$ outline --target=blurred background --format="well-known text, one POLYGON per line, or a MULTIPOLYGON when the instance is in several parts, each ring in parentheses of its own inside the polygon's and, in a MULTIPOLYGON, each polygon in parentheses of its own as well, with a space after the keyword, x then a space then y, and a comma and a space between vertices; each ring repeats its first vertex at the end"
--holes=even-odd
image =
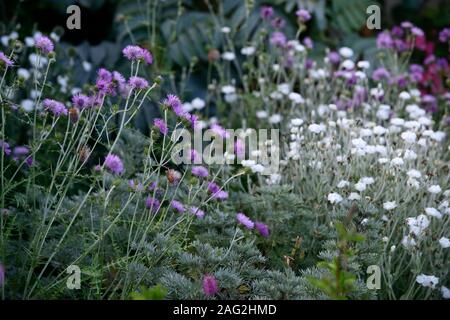
MULTIPOLYGON (((252 37, 261 26, 260 9, 263 5, 271 5, 284 25, 283 30, 289 38, 295 37, 298 25, 294 12, 299 8, 307 8, 312 14, 312 19, 308 23, 306 32, 301 36, 314 39, 315 54, 323 55, 326 47, 335 48, 342 46, 351 46, 358 58, 374 61, 376 57, 376 35, 382 30, 370 30, 366 28, 367 7, 376 3, 381 9, 381 29, 389 29, 407 19, 424 30, 426 49, 415 51, 411 60, 421 63, 431 52, 437 56, 448 57, 447 45, 438 43, 438 34, 450 21, 450 0, 262 0, 69 0, 0 0, 0 32, 4 44, 6 35, 17 32, 20 39, 32 35, 36 30, 47 34, 53 33, 60 38, 60 45, 68 56, 77 56, 80 61, 87 61, 92 65, 90 77, 95 77, 95 70, 100 66, 121 71, 124 61, 121 57, 121 50, 126 44, 135 43, 150 49, 155 57, 155 63, 148 72, 150 76, 161 75, 165 78, 163 89, 177 92, 185 98, 204 97, 207 86, 208 53, 216 49, 221 52, 227 40, 221 29, 225 26, 230 28, 233 46, 238 50, 252 41, 252 37), (81 30, 70 30, 66 29, 67 6, 77 4, 81 9, 81 30), (176 81, 184 76, 189 69, 189 77, 183 81, 176 81), (184 89, 174 88, 176 83, 183 83, 184 89)), ((73 73, 79 76, 79 83, 87 81, 85 72, 81 72, 82 63, 73 65, 73 73)), ((148 114, 143 117, 143 123, 148 122, 154 115, 148 114)))

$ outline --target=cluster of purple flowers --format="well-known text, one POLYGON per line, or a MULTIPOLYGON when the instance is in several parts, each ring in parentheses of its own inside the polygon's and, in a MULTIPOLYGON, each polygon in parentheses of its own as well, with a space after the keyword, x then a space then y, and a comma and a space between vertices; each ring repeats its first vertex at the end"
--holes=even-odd
POLYGON ((146 49, 135 45, 128 45, 128 46, 124 48, 122 52, 125 57, 130 60, 142 60, 146 62, 148 64, 152 64, 153 62, 153 57, 151 53, 146 49))
POLYGON ((243 213, 237 213, 236 217, 237 221, 248 229, 251 230, 255 228, 260 234, 260 235, 264 237, 268 237, 269 235, 269 229, 267 225, 261 222, 254 222, 248 217, 243 213))
POLYGON ((213 199, 224 200, 228 198, 228 192, 221 190, 221 187, 215 183, 214 182, 210 182, 208 185, 208 190, 212 195, 213 199))
POLYGON ((42 104, 45 109, 52 112, 55 116, 66 115, 68 114, 68 111, 64 104, 58 101, 51 99, 44 99, 42 104))
POLYGON ((198 116, 185 111, 183 108, 181 101, 177 96, 172 94, 168 94, 166 98, 163 102, 163 104, 171 108, 172 111, 179 117, 189 122, 190 126, 194 129, 196 130, 200 129, 200 124, 198 116))
POLYGON ((122 161, 118 156, 113 154, 110 154, 105 157, 104 165, 107 168, 112 172, 116 174, 122 174, 124 171, 124 166, 122 161))
POLYGON ((421 41, 423 41, 424 33, 421 29, 415 26, 411 23, 406 21, 401 24, 401 26, 394 26, 391 31, 383 31, 382 33, 378 34, 376 43, 378 48, 393 49, 399 52, 403 52, 413 47, 415 43, 420 44, 421 41), (408 35, 412 35, 417 39, 413 43, 408 35))
POLYGON ((207 168, 203 166, 193 166, 191 170, 192 174, 198 177, 203 177, 201 178, 208 177, 209 173, 207 168))
POLYGON ((35 37, 35 46, 45 54, 47 54, 54 51, 54 45, 52 41, 47 37, 42 35, 39 35, 35 37))
POLYGON ((4 64, 9 67, 13 65, 13 61, 6 56, 3 52, 0 52, 0 65, 3 64, 4 64))
POLYGON ((161 205, 160 201, 157 199, 153 197, 149 196, 148 198, 147 196, 146 202, 145 204, 147 208, 150 208, 152 212, 157 212, 159 209, 161 205))
POLYGON ((203 291, 206 296, 213 296, 218 293, 219 290, 217 281, 215 277, 211 275, 205 275, 203 279, 203 291))

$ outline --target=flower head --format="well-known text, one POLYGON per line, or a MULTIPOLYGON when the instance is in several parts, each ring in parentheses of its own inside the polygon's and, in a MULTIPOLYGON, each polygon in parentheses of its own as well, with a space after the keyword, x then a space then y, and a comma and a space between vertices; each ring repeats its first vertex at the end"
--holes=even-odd
POLYGON ((123 55, 128 59, 131 60, 143 60, 148 64, 152 64, 153 62, 153 57, 150 52, 146 49, 138 46, 133 45, 129 45, 122 50, 123 55))
POLYGON ((299 21, 304 22, 302 23, 309 21, 311 19, 311 15, 308 10, 302 9, 301 9, 296 12, 296 16, 298 17, 299 21))
POLYGON ((203 279, 203 291, 205 295, 210 296, 214 296, 219 290, 217 281, 215 277, 211 275, 205 275, 203 279))
POLYGON ((117 155, 111 154, 107 156, 106 156, 104 164, 109 170, 116 174, 120 174, 123 173, 124 169, 124 168, 123 164, 121 160, 117 155))
POLYGON ((208 169, 203 166, 193 166, 191 170, 192 174, 198 177, 207 177, 209 174, 208 169))
POLYGON ((268 237, 269 235, 269 229, 267 225, 261 222, 255 222, 254 226, 263 237, 268 237))
POLYGON ((204 211, 195 206, 192 206, 190 209, 191 213, 196 215, 199 218, 203 218, 205 213, 204 211))
POLYGON ((237 213, 236 218, 239 223, 243 225, 248 229, 253 229, 255 225, 255 223, 244 214, 242 213, 237 213))
POLYGON ((79 109, 82 109, 87 108, 91 106, 91 99, 87 96, 83 94, 80 93, 75 95, 72 98, 72 102, 75 107, 79 109))
POLYGON ((12 60, 7 57, 3 52, 0 52, 0 64, 4 63, 7 66, 12 66, 13 64, 12 60))
POLYGON ((148 87, 149 86, 148 81, 141 77, 137 76, 133 76, 129 78, 128 83, 129 84, 131 88, 144 89, 148 87))
POLYGON ((64 104, 58 101, 51 99, 44 99, 43 104, 43 105, 45 109, 50 111, 56 116, 60 116, 61 114, 66 115, 68 114, 68 111, 64 105, 64 104))
POLYGON ((36 48, 40 49, 43 53, 47 54, 53 51, 54 50, 54 46, 52 41, 47 37, 42 35, 40 35, 35 38, 35 44, 36 48))
POLYGON ((153 212, 157 212, 159 210, 160 206, 161 205, 159 200, 150 196, 146 199, 146 207, 151 209, 153 212))
POLYGON ((182 213, 186 210, 185 209, 182 203, 176 200, 172 200, 171 203, 172 208, 173 208, 177 211, 181 213, 182 213))
POLYGON ((154 121, 154 125, 158 128, 161 133, 161 134, 166 135, 168 134, 168 128, 166 123, 163 119, 159 118, 155 118, 154 121))
POLYGON ((11 152, 10 145, 6 142, 2 140, 0 140, 0 147, 3 151, 6 156, 7 154, 7 156, 11 154, 11 152))

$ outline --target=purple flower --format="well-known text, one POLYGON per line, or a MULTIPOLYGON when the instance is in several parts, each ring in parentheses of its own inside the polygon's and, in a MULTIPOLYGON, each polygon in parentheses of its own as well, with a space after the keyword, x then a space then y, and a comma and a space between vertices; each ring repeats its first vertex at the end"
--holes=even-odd
POLYGON ((262 19, 267 19, 271 18, 274 14, 274 11, 272 7, 270 6, 262 6, 260 10, 260 15, 262 19))
POLYGON ((66 115, 69 113, 63 103, 60 102, 52 99, 44 99, 43 104, 43 105, 46 110, 50 110, 55 116, 60 116, 61 114, 66 115))
POLYGON ((177 96, 172 94, 168 94, 166 98, 163 102, 163 104, 164 104, 172 108, 172 109, 178 117, 179 116, 184 116, 187 114, 186 113, 183 109, 182 104, 180 100, 177 96))
POLYGON ((404 32, 404 31, 401 27, 397 26, 394 26, 391 31, 392 35, 396 37, 400 37, 399 38, 403 36, 404 32))
POLYGON ((303 40, 303 44, 309 49, 313 49, 314 45, 314 44, 311 38, 307 37, 306 36, 303 40))
POLYGON ((143 89, 147 88, 149 86, 148 82, 144 78, 136 76, 132 76, 131 78, 130 76, 128 83, 132 88, 143 89))
POLYGON ((176 200, 172 200, 171 203, 172 208, 173 208, 177 211, 181 213, 185 212, 185 209, 182 203, 176 200))
POLYGON ((10 145, 6 142, 2 140, 0 140, 0 147, 3 151, 5 155, 9 156, 11 153, 10 145))
POLYGON ((5 281, 5 269, 3 265, 3 264, 0 263, 0 287, 2 287, 5 281))
POLYGON ((304 23, 310 20, 311 19, 311 15, 310 14, 307 10, 303 9, 299 9, 296 13, 296 15, 300 21, 304 23))
POLYGON ((124 172, 124 168, 123 164, 121 160, 117 155, 111 154, 105 158, 105 160, 104 165, 111 171, 116 174, 120 174, 124 172))
POLYGON ((283 32, 275 31, 277 32, 273 32, 270 39, 270 43, 278 47, 284 47, 286 44, 286 37, 283 32))
POLYGON ((219 192, 220 188, 220 186, 213 182, 210 182, 208 185, 208 191, 211 193, 215 193, 219 192))
POLYGON ((450 28, 444 28, 439 34, 439 41, 443 43, 448 42, 448 41, 450 38, 450 28))
POLYGON ((422 96, 422 103, 427 111, 432 113, 437 111, 438 110, 437 103, 437 99, 433 96, 429 94, 425 94, 427 95, 422 96))
POLYGON ((217 281, 215 277, 211 275, 205 275, 203 279, 203 291, 206 296, 214 296, 219 290, 217 281))
POLYGON ((412 27, 411 29, 411 33, 417 37, 423 37, 424 35, 424 34, 423 30, 418 27, 412 27))
POLYGON ((154 121, 154 125, 158 128, 161 133, 161 134, 166 135, 168 134, 168 129, 167 125, 163 119, 159 118, 155 118, 154 121))
POLYGON ((73 105, 79 109, 82 109, 87 108, 91 106, 90 101, 91 103, 91 99, 87 96, 83 94, 77 94, 72 97, 72 101, 73 105))
POLYGON ((193 166, 191 170, 192 174, 198 177, 207 177, 209 174, 208 169, 202 166, 193 166))
POLYGON ((390 73, 384 68, 379 68, 375 70, 374 70, 372 75, 372 79, 376 81, 379 81, 384 78, 388 78, 390 77, 390 73))
POLYGON ((245 143, 241 139, 237 139, 235 142, 234 147, 234 151, 237 157, 239 158, 243 158, 245 155, 245 143))
POLYGON ((107 82, 111 82, 113 78, 112 73, 106 69, 104 68, 100 68, 97 72, 97 79, 99 80, 103 80, 107 82))
POLYGON ((152 64, 153 60, 153 56, 151 54, 147 49, 143 48, 134 45, 130 45, 126 47, 125 47, 122 52, 125 57, 130 60, 143 60, 148 64, 152 64))
POLYGON ((30 151, 28 147, 24 146, 16 146, 13 151, 13 155, 16 157, 28 155, 30 151))
POLYGON ((195 206, 191 206, 190 210, 192 214, 194 214, 199 218, 203 218, 205 213, 204 212, 204 211, 195 206))
POLYGON ((249 219, 246 215, 242 213, 238 213, 236 216, 237 221, 241 224, 245 226, 246 228, 250 230, 254 228, 254 224, 255 225, 253 221, 249 219))
POLYGON ((226 131, 223 127, 217 124, 212 124, 210 127, 210 128, 214 133, 223 138, 228 138, 230 137, 230 133, 226 131))
POLYGON ((378 34, 376 42, 379 49, 384 48, 388 49, 392 48, 394 43, 392 38, 389 32, 387 31, 383 31, 383 32, 378 34))
POLYGON ((149 196, 146 200, 146 207, 151 209, 153 212, 157 212, 159 210, 161 203, 160 205, 160 201, 155 198, 149 196))
POLYGON ((408 21, 405 21, 401 23, 401 27, 405 29, 408 29, 413 27, 413 24, 412 23, 408 21))
POLYGON ((3 52, 0 52, 0 62, 2 62, 7 66, 12 66, 13 64, 12 60, 7 57, 3 52))
POLYGON ((130 179, 128 182, 129 187, 134 190, 137 191, 143 191, 144 188, 143 187, 142 183, 138 182, 137 184, 133 179, 130 179))
POLYGON ((54 46, 53 43, 48 37, 40 35, 35 38, 35 46, 39 49, 44 53, 47 54, 53 51, 54 50, 54 46))
POLYGON ((279 29, 280 29, 284 28, 285 24, 285 22, 282 18, 278 17, 275 17, 275 18, 271 20, 271 24, 274 28, 279 29))
POLYGON ((193 149, 191 149, 190 152, 190 157, 191 163, 193 163, 198 164, 202 162, 202 157, 197 150, 193 149))
POLYGON ((254 226, 263 237, 268 237, 269 235, 269 230, 267 225, 261 222, 255 222, 254 226))
POLYGON ((331 64, 336 65, 338 65, 340 62, 340 57, 339 53, 335 51, 330 51, 327 56, 331 64))

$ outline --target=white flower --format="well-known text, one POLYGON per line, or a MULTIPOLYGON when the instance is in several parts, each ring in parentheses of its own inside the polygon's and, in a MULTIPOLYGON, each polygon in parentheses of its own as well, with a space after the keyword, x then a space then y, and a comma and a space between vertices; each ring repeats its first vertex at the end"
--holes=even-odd
POLYGON ((411 99, 411 95, 407 92, 406 91, 402 91, 399 95, 399 98, 403 100, 407 100, 411 99))
POLYGON ((421 175, 420 171, 413 169, 412 169, 408 171, 407 174, 410 178, 420 178, 421 176, 421 175))
POLYGON ((234 86, 230 85, 226 85, 224 86, 223 86, 221 90, 223 92, 221 93, 227 94, 231 94, 236 92, 236 90, 234 86))
POLYGON ((21 68, 20 67, 17 71, 18 78, 19 77, 25 79, 23 80, 28 80, 30 77, 30 73, 27 69, 21 68))
POLYGON ((325 127, 323 124, 312 124, 308 126, 308 130, 311 132, 318 134, 325 131, 326 128, 325 127))
POLYGON ((247 47, 243 47, 241 50, 241 54, 242 54, 246 56, 250 56, 254 54, 256 50, 255 47, 249 46, 247 47))
POLYGON ((450 239, 445 237, 443 237, 439 239, 439 244, 440 244, 442 248, 449 248, 450 246, 450 239))
POLYGON ((367 144, 363 139, 359 138, 355 139, 352 139, 352 145, 353 145, 357 148, 364 148, 367 144))
POLYGON ((349 58, 353 56, 353 50, 351 48, 345 47, 343 47, 339 49, 339 53, 342 57, 347 58, 349 58))
POLYGON ((404 159, 409 160, 413 160, 417 159, 417 155, 414 151, 410 150, 405 150, 404 159))
POLYGON ((231 32, 231 29, 229 27, 225 26, 221 28, 221 32, 225 34, 227 34, 231 32))
POLYGON ((403 159, 399 157, 395 157, 397 158, 393 158, 391 161, 391 165, 396 166, 402 166, 404 163, 403 159))
POLYGON ((407 224, 409 227, 409 231, 417 236, 420 236, 423 231, 429 226, 430 222, 427 217, 427 216, 422 214, 414 218, 407 218, 406 220, 407 224))
POLYGON ((33 47, 35 44, 34 38, 32 37, 26 37, 25 39, 25 43, 27 47, 33 47))
POLYGON ((20 106, 21 104, 21 106, 25 112, 29 112, 33 110, 34 110, 34 101, 29 99, 24 99, 26 100, 22 100, 20 106))
POLYGON ((410 131, 406 131, 401 134, 401 138, 406 142, 411 144, 415 142, 417 138, 416 134, 414 132, 410 131))
POLYGON ((367 61, 361 60, 363 61, 359 61, 357 64, 358 67, 362 69, 366 69, 370 68, 370 63, 367 61))
POLYGON ((289 99, 296 104, 302 104, 304 103, 304 99, 303 98, 300 94, 295 92, 290 92, 288 96, 289 99))
POLYGON ((437 284, 438 284, 439 280, 440 279, 432 275, 429 275, 421 274, 416 277, 416 282, 420 284, 425 287, 428 287, 434 289, 437 284))
POLYGON ((361 196, 357 193, 353 192, 351 192, 348 197, 349 200, 360 200, 361 196))
POLYGON ((242 160, 241 162, 242 166, 247 167, 252 167, 256 165, 256 162, 254 160, 250 160, 251 159, 247 160, 242 160))
POLYGON ((297 118, 293 118, 295 119, 291 119, 291 122, 292 126, 297 127, 301 126, 304 122, 303 119, 297 118))
POLYGON ((281 122, 282 118, 283 117, 279 114, 275 114, 271 116, 270 115, 269 122, 273 124, 277 124, 277 123, 281 122))
POLYGON ((436 194, 441 192, 442 190, 440 186, 438 185, 433 185, 428 188, 428 192, 433 193, 431 194, 436 194))
POLYGON ((384 158, 379 158, 378 161, 378 163, 383 164, 387 163, 389 160, 389 159, 382 157, 384 158))
POLYGON ((85 72, 90 72, 92 68, 91 62, 90 64, 88 61, 83 61, 82 64, 82 66, 85 72))
POLYGON ((369 185, 373 184, 375 180, 374 179, 373 177, 364 177, 360 179, 360 182, 365 183, 363 184, 369 185))
POLYGON ((438 142, 441 142, 445 137, 445 133, 441 131, 436 131, 438 132, 433 132, 430 137, 432 139, 438 142))
POLYGON ((354 185, 354 186, 357 191, 361 192, 365 191, 367 186, 366 185, 365 183, 359 182, 354 185))
POLYGON ((53 31, 50 35, 50 39, 51 37, 55 42, 59 42, 60 38, 61 37, 54 32, 53 31))
POLYGON ((350 183, 349 182, 345 180, 341 180, 337 185, 337 187, 341 189, 346 187, 349 186, 350 183))
POLYGON ((289 95, 287 94, 291 93, 290 86, 288 83, 282 83, 277 86, 277 90, 281 93, 285 95, 289 95))
POLYGON ((450 289, 446 288, 448 287, 442 286, 441 289, 442 297, 445 299, 450 299, 450 289))
POLYGON ((328 201, 333 204, 336 203, 336 204, 341 202, 343 200, 342 196, 337 193, 332 193, 328 194, 328 201))
POLYGON ((193 107, 195 109, 199 110, 205 107, 205 101, 203 99, 199 98, 196 98, 191 101, 192 108, 193 107))
POLYGON ((443 218, 442 217, 442 215, 437 209, 430 207, 426 208, 425 207, 425 211, 427 215, 435 217, 439 219, 443 218))
POLYGON ((395 201, 390 201, 383 203, 383 208, 386 210, 392 210, 397 207, 397 205, 395 201))
POLYGON ((408 249, 413 248, 416 244, 415 239, 408 235, 403 238, 401 243, 402 243, 403 246, 408 249))
POLYGON ((342 62, 342 67, 347 70, 351 70, 354 69, 355 64, 354 63, 352 60, 348 60, 348 59, 342 62))
POLYGON ((251 166, 251 169, 253 173, 259 173, 263 172, 265 168, 261 164, 258 164, 251 166))
POLYGON ((386 133, 387 129, 381 126, 375 126, 373 129, 373 133, 376 135, 382 135, 386 133))
POLYGON ((236 57, 234 53, 232 52, 225 52, 222 54, 222 58, 225 60, 229 61, 233 61, 236 57))
POLYGON ((266 118, 268 117, 268 113, 266 111, 262 110, 256 112, 256 117, 260 119, 266 118))

